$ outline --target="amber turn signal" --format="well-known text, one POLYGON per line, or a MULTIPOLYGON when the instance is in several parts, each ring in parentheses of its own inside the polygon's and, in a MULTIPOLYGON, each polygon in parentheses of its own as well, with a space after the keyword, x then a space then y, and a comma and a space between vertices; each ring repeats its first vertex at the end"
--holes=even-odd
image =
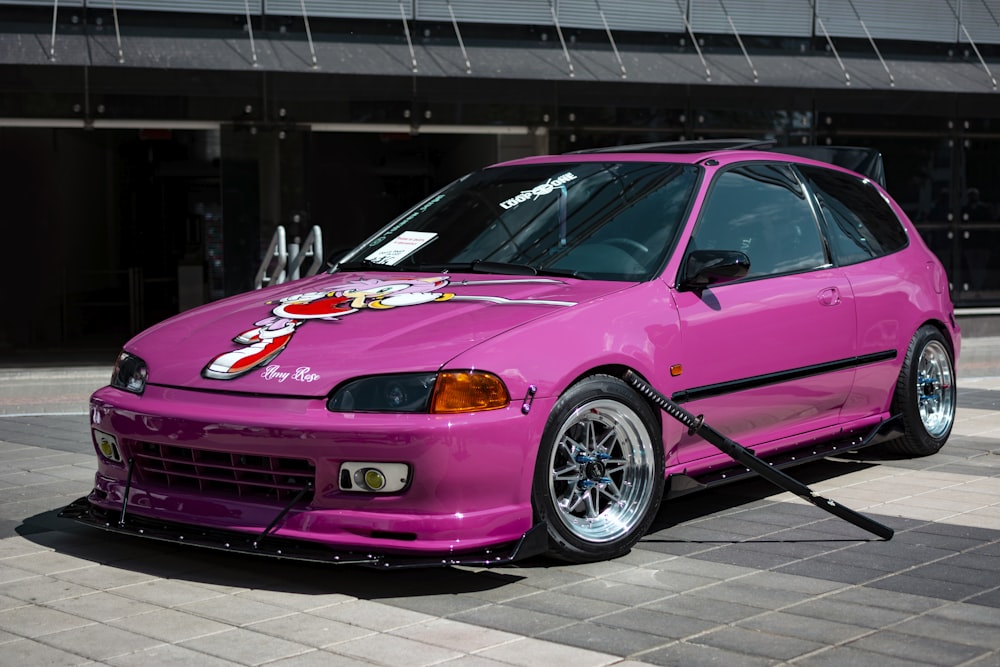
POLYGON ((457 413, 500 409, 506 407, 510 400, 506 387, 498 377, 490 373, 478 371, 449 371, 439 373, 431 400, 430 413, 457 413))

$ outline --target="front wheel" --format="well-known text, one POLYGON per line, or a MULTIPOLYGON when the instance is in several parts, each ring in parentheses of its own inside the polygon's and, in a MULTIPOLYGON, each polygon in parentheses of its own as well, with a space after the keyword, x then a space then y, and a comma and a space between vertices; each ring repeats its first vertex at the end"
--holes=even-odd
POLYGON ((956 406, 956 391, 953 355, 950 346, 942 334, 933 326, 925 325, 917 331, 911 342, 898 379, 893 400, 892 412, 903 416, 905 433, 902 437, 886 443, 886 448, 897 453, 912 456, 924 456, 936 453, 946 442, 954 425, 956 406))
POLYGON ((569 389, 556 404, 543 434, 533 481, 533 503, 537 517, 548 525, 551 556, 575 562, 587 562, 608 559, 627 553, 647 531, 657 512, 664 486, 662 441, 659 423, 652 409, 638 394, 618 378, 601 375, 586 379, 569 389))

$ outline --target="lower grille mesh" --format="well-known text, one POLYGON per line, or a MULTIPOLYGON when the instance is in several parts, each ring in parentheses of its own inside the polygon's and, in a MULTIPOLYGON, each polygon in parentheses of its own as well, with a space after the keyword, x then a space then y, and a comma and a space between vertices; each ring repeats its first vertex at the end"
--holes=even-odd
MULTIPOLYGON (((265 456, 254 454, 219 452, 180 446, 142 442, 135 448, 134 463, 138 475, 144 482, 179 489, 190 489, 218 495, 227 495, 243 499, 281 501, 289 501, 306 486, 315 487, 315 468, 313 463, 305 459, 265 456)), ((302 500, 311 501, 311 495, 302 500)))

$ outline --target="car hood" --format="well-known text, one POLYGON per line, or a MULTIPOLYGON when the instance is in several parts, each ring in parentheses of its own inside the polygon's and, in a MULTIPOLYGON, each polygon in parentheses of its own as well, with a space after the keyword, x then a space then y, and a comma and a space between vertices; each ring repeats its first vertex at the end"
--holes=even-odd
POLYGON ((374 272, 325 274, 241 295, 183 313, 137 335, 125 347, 148 363, 150 384, 207 390, 322 397, 343 380, 359 376, 384 373, 438 370, 457 355, 498 334, 538 318, 558 313, 629 286, 625 283, 554 278, 467 274, 444 276, 374 272))

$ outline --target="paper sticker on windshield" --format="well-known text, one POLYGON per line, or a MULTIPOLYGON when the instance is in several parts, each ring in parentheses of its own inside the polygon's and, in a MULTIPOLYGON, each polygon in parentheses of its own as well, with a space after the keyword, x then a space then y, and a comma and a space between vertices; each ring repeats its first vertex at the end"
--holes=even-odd
POLYGON ((433 232, 405 231, 363 259, 379 264, 393 266, 437 238, 438 234, 433 232))
POLYGON ((508 210, 526 201, 535 200, 543 196, 548 195, 567 183, 577 179, 577 177, 571 172, 567 172, 559 176, 551 178, 547 181, 529 190, 523 190, 519 194, 500 203, 501 208, 508 210))

